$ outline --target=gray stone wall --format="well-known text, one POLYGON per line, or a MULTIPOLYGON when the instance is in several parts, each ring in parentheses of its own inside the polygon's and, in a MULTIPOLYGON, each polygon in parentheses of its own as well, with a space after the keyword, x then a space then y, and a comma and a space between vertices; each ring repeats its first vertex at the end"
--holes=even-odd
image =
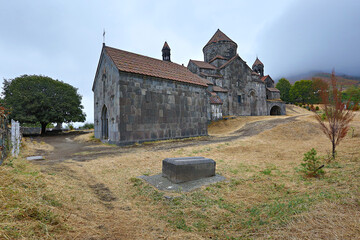
POLYGON ((100 59, 97 73, 95 77, 93 89, 94 93, 94 124, 95 138, 102 138, 102 111, 106 106, 108 115, 108 139, 102 139, 110 143, 123 144, 130 144, 135 142, 139 142, 164 139, 190 137, 207 135, 207 121, 208 107, 210 111, 209 99, 206 95, 206 87, 182 83, 140 75, 127 73, 119 71, 107 54, 102 53, 100 59))
POLYGON ((103 108, 106 107, 107 108, 108 118, 109 140, 115 142, 120 139, 120 134, 118 124, 120 113, 119 103, 120 95, 118 83, 119 77, 119 72, 117 68, 107 54, 102 53, 100 59, 97 73, 95 77, 93 90, 94 92, 94 132, 95 138, 101 138, 101 116, 103 108))
POLYGON ((270 88, 274 88, 274 82, 269 78, 268 77, 265 81, 266 87, 270 88))
POLYGON ((267 98, 268 99, 280 100, 280 92, 277 92, 266 90, 267 98))
POLYGON ((181 83, 149 77, 125 73, 120 73, 119 85, 120 99, 120 113, 118 124, 118 128, 120 131, 120 139, 116 143, 123 144, 137 142, 154 140, 200 136, 207 135, 207 109, 209 105, 206 94, 206 87, 181 83))
POLYGON ((208 62, 213 59, 216 55, 219 55, 224 57, 227 59, 229 59, 235 56, 237 52, 237 46, 235 43, 231 42, 226 42, 220 41, 218 42, 209 44, 203 48, 204 57, 204 61, 207 62, 208 62))
POLYGON ((224 77, 222 85, 229 90, 227 98, 224 102, 223 107, 223 115, 267 115, 266 98, 266 91, 265 84, 258 80, 254 80, 251 75, 251 70, 244 61, 239 58, 234 60, 222 69, 221 68, 220 72, 224 77), (241 102, 238 101, 238 96, 241 96, 241 102))
POLYGON ((279 101, 269 100, 271 101, 267 101, 267 115, 270 115, 272 107, 273 108, 280 108, 280 115, 286 115, 286 104, 280 100, 279 101))
POLYGON ((187 68, 193 73, 198 75, 200 74, 200 70, 193 62, 189 61, 187 68))
POLYGON ((218 68, 225 64, 228 60, 220 59, 216 59, 209 64, 211 64, 217 67, 218 68))

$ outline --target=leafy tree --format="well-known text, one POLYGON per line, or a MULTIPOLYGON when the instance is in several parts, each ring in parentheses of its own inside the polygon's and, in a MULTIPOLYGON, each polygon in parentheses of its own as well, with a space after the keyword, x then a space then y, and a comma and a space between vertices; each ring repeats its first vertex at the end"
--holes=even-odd
MULTIPOLYGON (((336 78, 333 70, 331 78, 331 89, 328 91, 325 90, 321 91, 321 94, 323 106, 323 114, 316 113, 316 118, 320 125, 321 129, 324 133, 330 140, 332 144, 332 156, 335 160, 336 147, 340 142, 346 135, 349 129, 349 123, 353 120, 354 116, 354 112, 344 107, 349 104, 349 100, 347 103, 343 103, 342 99, 341 90, 339 90, 336 84, 336 78), (325 114, 325 117, 321 116, 325 114)), ((358 102, 354 103, 357 105, 358 102)))
POLYGON ((360 100, 360 87, 351 86, 342 92, 342 95, 343 99, 348 101, 355 102, 359 102, 360 100))
POLYGON ((314 101, 313 82, 310 80, 299 80, 301 81, 296 81, 294 85, 291 88, 289 92, 291 100, 294 102, 300 102, 304 104, 307 103, 313 103, 314 101))
POLYGON ((291 101, 289 91, 290 93, 291 86, 290 82, 285 78, 281 78, 276 85, 276 88, 280 90, 280 96, 281 100, 286 101, 284 102, 289 102, 291 101))
POLYGON ((41 134, 45 133, 47 124, 53 122, 67 122, 76 121, 83 122, 85 119, 85 115, 82 110, 81 99, 83 98, 77 93, 77 89, 70 85, 60 81, 45 76, 37 75, 24 75, 14 79, 4 80, 3 88, 4 102, 11 109, 10 117, 22 123, 41 123, 41 134))
POLYGON ((312 83, 314 96, 314 102, 312 103, 320 103, 321 101, 321 91, 323 90, 327 90, 329 88, 329 84, 325 81, 320 78, 314 78, 312 79, 313 85, 312 83))

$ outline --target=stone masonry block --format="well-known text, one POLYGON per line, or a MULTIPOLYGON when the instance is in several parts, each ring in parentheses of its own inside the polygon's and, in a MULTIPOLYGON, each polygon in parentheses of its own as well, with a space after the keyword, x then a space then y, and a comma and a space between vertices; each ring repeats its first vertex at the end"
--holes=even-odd
POLYGON ((178 183, 190 181, 208 177, 215 176, 215 171, 216 163, 214 160, 202 157, 185 157, 183 158, 167 158, 163 160, 162 171, 162 175, 167 178, 174 183, 178 183))

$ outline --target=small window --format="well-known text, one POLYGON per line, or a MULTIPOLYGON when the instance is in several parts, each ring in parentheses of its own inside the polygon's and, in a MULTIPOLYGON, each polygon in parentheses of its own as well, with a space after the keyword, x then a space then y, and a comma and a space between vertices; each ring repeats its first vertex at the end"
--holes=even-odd
POLYGON ((238 95, 238 103, 241 103, 241 95, 238 95))
POLYGON ((103 97, 105 97, 106 89, 106 75, 104 74, 102 78, 102 82, 103 86, 102 89, 103 87, 102 91, 103 89, 103 97))

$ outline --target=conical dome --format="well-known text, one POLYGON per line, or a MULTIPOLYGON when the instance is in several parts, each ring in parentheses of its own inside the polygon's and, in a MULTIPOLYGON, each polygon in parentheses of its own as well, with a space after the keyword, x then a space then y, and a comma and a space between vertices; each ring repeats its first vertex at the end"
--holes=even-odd
POLYGON ((219 28, 216 32, 205 46, 205 47, 211 44, 212 43, 216 43, 222 41, 226 41, 231 42, 235 44, 237 44, 232 40, 225 34, 224 34, 219 28))
POLYGON ((203 49, 204 57, 204 62, 208 62, 216 56, 221 56, 228 60, 235 56, 237 51, 237 44, 233 41, 219 29, 218 29, 212 37, 204 47, 203 49))

